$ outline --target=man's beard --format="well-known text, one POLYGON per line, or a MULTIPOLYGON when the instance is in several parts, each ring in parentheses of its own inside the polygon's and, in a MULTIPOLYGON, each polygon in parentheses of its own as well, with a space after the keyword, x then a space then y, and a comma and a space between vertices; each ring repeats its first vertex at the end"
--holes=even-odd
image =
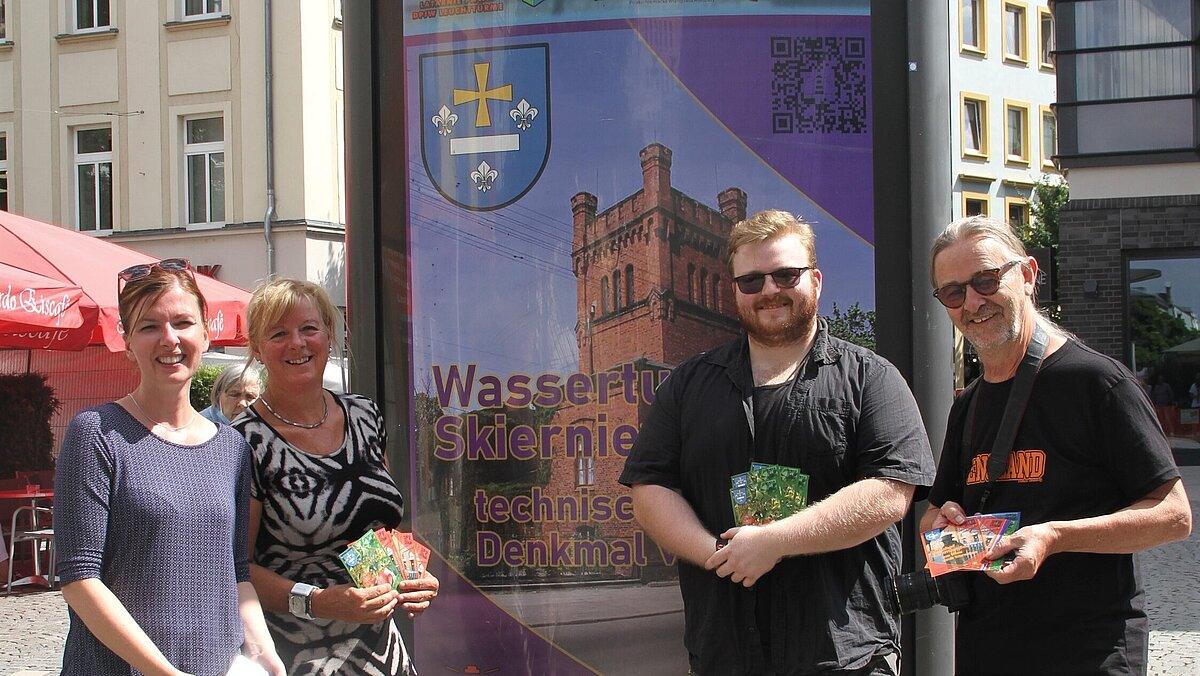
POLYGON ((989 352, 1019 340, 1022 324, 1018 308, 988 301, 976 312, 969 316, 964 313, 962 334, 977 352, 989 352), (997 324, 986 329, 970 324, 970 319, 982 314, 995 312, 991 322, 997 324))
POLYGON ((739 319, 743 327, 755 342, 766 347, 779 347, 799 342, 809 337, 815 324, 817 311, 817 300, 814 294, 801 295, 798 300, 779 292, 773 297, 757 299, 749 310, 740 305, 737 308, 739 319), (764 324, 757 316, 757 311, 761 306, 773 304, 783 302, 790 311, 789 316, 781 323, 764 324))

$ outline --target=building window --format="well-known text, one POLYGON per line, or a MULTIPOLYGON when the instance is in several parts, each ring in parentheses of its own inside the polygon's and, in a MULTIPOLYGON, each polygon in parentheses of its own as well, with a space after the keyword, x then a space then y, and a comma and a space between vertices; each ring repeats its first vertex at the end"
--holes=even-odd
POLYGON ((110 28, 110 15, 109 0, 73 0, 74 14, 74 26, 76 31, 88 31, 110 28))
POLYGON ((1030 161, 1029 126, 1030 107, 1027 103, 1005 100, 1005 162, 1028 165, 1030 161))
POLYGON ((1052 70, 1054 66, 1054 29, 1053 16, 1048 7, 1038 7, 1039 21, 1039 67, 1052 70))
POLYGON ((1195 446, 1200 440, 1200 366, 1197 361, 1200 349, 1200 250, 1191 250, 1163 255, 1147 260, 1129 260, 1126 272, 1128 283, 1126 300, 1128 339, 1126 350, 1129 366, 1151 399, 1157 417, 1173 446, 1195 446))
POLYGON ((575 482, 576 486, 593 486, 595 483, 595 458, 584 454, 583 442, 581 438, 577 443, 575 463, 575 482))
POLYGON ((621 305, 621 274, 620 270, 614 271, 612 276, 613 280, 613 308, 614 312, 620 311, 621 305))
POLYGON ((1028 61, 1027 4, 1013 0, 1006 0, 1003 5, 1003 55, 1005 60, 1025 65, 1028 61))
POLYGON ((9 211, 8 186, 8 170, 7 153, 8 139, 7 135, 0 135, 0 210, 9 211))
POLYGON ((963 92, 960 96, 962 121, 961 136, 961 152, 964 157, 977 157, 986 158, 989 152, 987 107, 988 103, 987 97, 963 92))
POLYGON ((225 221, 225 166, 223 132, 223 119, 219 117, 186 120, 184 153, 186 166, 186 207, 189 224, 220 223, 225 221))
POLYGON ((694 290, 695 268, 694 264, 689 263, 687 269, 687 298, 689 302, 695 302, 694 290))
POLYGON ((1051 108, 1042 105, 1040 109, 1041 125, 1041 164, 1044 170, 1056 170, 1053 157, 1057 154, 1057 123, 1055 115, 1051 108))
POLYGON ((1010 226, 1018 233, 1023 233, 1029 226, 1031 222, 1031 212, 1029 203, 1026 198, 1010 196, 1005 198, 1006 214, 1007 220, 1010 226))
POLYGON ((113 218, 112 133, 110 127, 75 130, 75 164, 76 224, 79 231, 111 231, 113 218))
POLYGON ((634 277, 632 264, 627 264, 625 270, 625 283, 626 287, 625 292, 625 301, 627 306, 631 306, 633 304, 634 296, 634 277))
POLYGON ((984 0, 960 0, 960 51, 986 55, 986 9, 984 0))
POLYGON ((224 0, 182 0, 183 8, 183 18, 190 19, 208 18, 222 15, 224 0))
POLYGON ((962 194, 962 211, 964 217, 977 216, 986 216, 990 215, 989 204, 989 196, 986 194, 976 193, 972 193, 964 191, 962 194))
POLYGON ((1054 59, 1059 78, 1056 115, 1062 133, 1058 140, 1059 154, 1068 168, 1076 156, 1153 153, 1169 162, 1171 152, 1186 152, 1194 156, 1197 144, 1196 56, 1195 25, 1197 6, 1194 0, 1098 0, 1091 2, 1056 3, 1054 13, 1056 42, 1054 59))
POLYGON ((601 288, 600 292, 601 298, 601 315, 606 315, 609 311, 609 292, 610 294, 609 280, 607 276, 601 278, 601 288))
POLYGON ((701 268, 699 279, 699 304, 703 306, 707 305, 706 289, 708 281, 708 273, 705 268, 701 268))
POLYGON ((712 288, 711 295, 712 307, 719 312, 721 308, 720 303, 720 276, 714 274, 712 278, 712 288))
POLYGON ((0 41, 4 41, 8 39, 7 30, 7 0, 0 0, 0 41))

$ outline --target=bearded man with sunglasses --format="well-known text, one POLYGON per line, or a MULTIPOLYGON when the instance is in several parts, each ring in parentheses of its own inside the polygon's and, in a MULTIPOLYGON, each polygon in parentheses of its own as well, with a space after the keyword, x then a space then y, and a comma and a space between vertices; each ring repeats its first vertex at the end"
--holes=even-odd
POLYGON ((812 228, 783 211, 763 211, 733 226, 727 252, 738 314, 746 335, 681 363, 661 385, 619 481, 631 488, 636 519, 658 544, 678 557, 680 586, 685 608, 684 642, 693 674, 899 674, 899 620, 885 602, 884 580, 900 571, 900 534, 895 524, 906 513, 915 491, 932 483, 933 459, 915 401, 897 369, 876 354, 830 335, 825 321, 816 318, 823 277, 817 266, 812 228), (736 524, 730 498, 733 477, 751 471, 751 462, 786 466, 808 476, 808 508, 762 526, 736 524))
POLYGON ((1148 631, 1143 592, 1132 553, 1189 536, 1191 509, 1168 443, 1145 394, 1133 374, 1120 363, 1090 349, 1040 315, 1035 304, 1036 263, 1007 224, 984 217, 972 217, 951 223, 934 242, 931 254, 931 281, 953 324, 974 347, 983 365, 983 375, 954 403, 923 529, 961 522, 966 513, 1020 512, 1020 528, 990 553, 991 559, 1009 559, 998 572, 966 573, 972 603, 959 613, 956 634, 957 673, 986 674, 1144 674, 1147 667, 1148 631), (1033 381, 1026 400, 1018 393, 1013 408, 1020 415, 1013 445, 996 441, 1003 416, 1028 350, 1033 381), (1006 469, 991 481, 988 457, 1008 452, 1006 469))

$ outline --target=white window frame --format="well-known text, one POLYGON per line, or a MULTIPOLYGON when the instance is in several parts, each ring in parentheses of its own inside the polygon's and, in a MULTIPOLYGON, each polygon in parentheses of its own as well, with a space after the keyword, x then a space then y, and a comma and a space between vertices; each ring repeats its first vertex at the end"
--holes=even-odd
POLYGON ((101 124, 81 126, 72 129, 71 139, 73 159, 71 184, 74 195, 74 227, 78 232, 106 234, 114 230, 116 215, 115 173, 112 147, 114 139, 112 125, 101 124), (96 182, 92 192, 96 211, 96 228, 89 230, 83 230, 81 220, 81 187, 79 183, 79 168, 86 165, 95 165, 96 182), (110 133, 110 150, 105 152, 79 153, 79 132, 107 128, 110 133), (113 217, 109 228, 101 228, 100 205, 100 174, 99 165, 108 162, 110 184, 109 191, 113 204, 113 217))
MULTIPOLYGON (((225 119, 221 112, 187 115, 183 118, 182 131, 183 186, 184 224, 188 229, 200 229, 222 227, 227 223, 225 219, 218 221, 209 220, 201 222, 190 222, 191 212, 190 169, 189 158, 194 155, 202 155, 206 157, 217 152, 222 153, 225 170, 225 180, 228 187, 228 153, 225 141, 225 119), (218 142, 189 143, 187 126, 189 122, 208 119, 222 119, 222 140, 218 142)), ((205 214, 210 220, 212 216, 211 191, 211 180, 208 174, 210 165, 207 159, 204 164, 207 190, 205 192, 205 214)), ((228 216, 227 205, 222 205, 223 211, 228 216)))
POLYGON ((595 472, 595 457, 585 451, 583 438, 576 439, 576 451, 574 467, 575 473, 575 484, 578 487, 589 486, 594 486, 596 477, 595 472))
POLYGON ((226 15, 226 3, 231 0, 201 0, 204 4, 206 11, 195 14, 191 14, 187 13, 187 0, 179 0, 179 12, 180 20, 187 21, 201 20, 213 18, 222 17, 226 15), (214 2, 219 2, 222 6, 214 11, 208 11, 209 4, 214 2))
POLYGON ((68 0, 70 7, 71 25, 71 33, 88 33, 106 31, 111 30, 113 26, 112 5, 111 0, 90 0, 93 8, 93 15, 98 17, 98 6, 101 4, 106 4, 108 9, 108 23, 102 25, 98 24, 90 27, 79 27, 78 4, 78 0, 68 0))
POLYGON ((0 43, 5 43, 10 41, 8 33, 8 5, 10 4, 9 0, 0 0, 0 43))

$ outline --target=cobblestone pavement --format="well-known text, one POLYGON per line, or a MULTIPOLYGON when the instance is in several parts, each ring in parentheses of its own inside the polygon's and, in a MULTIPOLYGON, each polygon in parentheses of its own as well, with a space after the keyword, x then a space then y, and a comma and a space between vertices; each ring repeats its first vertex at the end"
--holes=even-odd
MULTIPOLYGON (((1147 592, 1147 607, 1152 629, 1150 644, 1150 674, 1165 676, 1200 673, 1200 585, 1195 584, 1200 572, 1200 520, 1189 540, 1153 549, 1138 556, 1147 592)), ((5 595, 0 592, 0 676, 41 676, 57 673, 68 624, 65 604, 59 592, 40 591, 5 595)), ((1181 468, 1195 515, 1200 518, 1200 466, 1181 468)), ((568 620, 573 612, 563 608, 565 615, 558 617, 558 621, 568 620)), ((531 597, 526 602, 533 603, 537 598, 531 597)))

